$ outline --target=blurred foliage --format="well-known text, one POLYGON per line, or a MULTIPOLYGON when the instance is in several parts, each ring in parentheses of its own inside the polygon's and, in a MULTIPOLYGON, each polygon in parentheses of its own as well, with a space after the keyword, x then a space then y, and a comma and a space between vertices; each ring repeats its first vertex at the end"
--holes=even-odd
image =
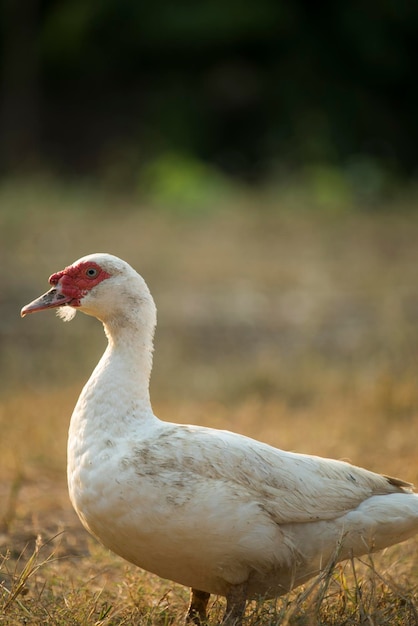
POLYGON ((227 203, 232 197, 234 188, 227 178, 209 166, 197 161, 196 159, 175 153, 164 153, 144 167, 139 183, 139 195, 148 197, 154 205, 167 208, 173 208, 177 211, 181 211, 187 213, 211 209, 215 206, 227 203))
POLYGON ((225 183, 214 170, 251 182, 270 181, 308 168, 317 194, 323 195, 354 186, 367 195, 380 193, 385 176, 403 177, 416 175, 417 111, 417 86, 414 63, 417 50, 418 5, 394 0, 326 1, 315 5, 305 0, 230 0, 226 3, 219 0, 141 3, 134 0, 2 0, 0 44, 3 90, 1 160, 3 171, 43 168, 61 173, 98 175, 114 187, 136 189, 143 176, 152 187, 158 177, 169 177, 156 192, 158 202, 176 191, 179 179, 192 178, 185 204, 193 202, 201 184, 211 193, 225 183))

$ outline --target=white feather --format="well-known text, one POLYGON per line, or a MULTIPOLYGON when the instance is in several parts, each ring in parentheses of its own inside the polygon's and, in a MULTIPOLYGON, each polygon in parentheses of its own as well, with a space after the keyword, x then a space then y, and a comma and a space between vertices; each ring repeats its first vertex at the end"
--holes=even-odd
POLYGON ((56 315, 61 319, 66 322, 68 322, 72 320, 75 316, 77 312, 77 309, 73 307, 67 306, 62 306, 56 309, 56 315))

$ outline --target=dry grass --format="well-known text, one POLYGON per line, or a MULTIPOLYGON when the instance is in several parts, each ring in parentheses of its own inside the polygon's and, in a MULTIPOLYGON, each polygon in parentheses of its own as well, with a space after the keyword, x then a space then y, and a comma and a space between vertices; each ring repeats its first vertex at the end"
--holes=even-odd
MULTIPOLYGON (((99 324, 81 315, 67 327, 48 313, 21 321, 17 315, 20 307, 47 288, 46 276, 85 253, 104 250, 126 257, 145 276, 158 303, 159 321, 152 391, 157 414, 166 419, 232 429, 287 449, 341 458, 418 483, 418 465, 415 434, 418 429, 417 349, 418 345, 418 217, 401 207, 395 212, 378 215, 370 213, 328 214, 290 211, 264 198, 267 207, 263 212, 252 198, 241 205, 194 218, 144 210, 121 198, 106 199, 89 190, 9 185, 0 188, 0 257, 2 269, 2 314, 0 324, 0 624, 17 624, 178 624, 187 604, 187 591, 125 564, 89 539, 69 505, 65 483, 65 443, 69 416, 81 386, 97 360, 105 342, 99 324)), ((418 584, 417 541, 413 540, 364 562, 346 563, 326 572, 319 579, 276 603, 259 603, 249 606, 247 624, 408 625, 418 623, 413 593, 418 584)), ((215 599, 210 611, 213 624, 222 613, 222 600, 215 599)))

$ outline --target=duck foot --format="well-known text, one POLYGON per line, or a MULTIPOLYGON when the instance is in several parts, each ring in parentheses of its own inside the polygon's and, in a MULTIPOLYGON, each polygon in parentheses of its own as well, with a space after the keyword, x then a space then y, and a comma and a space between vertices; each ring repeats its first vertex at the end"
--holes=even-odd
POLYGON ((195 624, 200 626, 205 623, 206 619, 206 612, 207 606, 210 596, 211 595, 207 592, 192 588, 190 602, 188 610, 186 617, 186 624, 195 624))

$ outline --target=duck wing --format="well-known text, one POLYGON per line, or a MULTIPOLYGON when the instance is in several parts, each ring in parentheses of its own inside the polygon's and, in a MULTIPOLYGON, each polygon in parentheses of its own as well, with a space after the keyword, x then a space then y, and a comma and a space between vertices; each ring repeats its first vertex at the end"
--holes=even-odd
POLYGON ((162 427, 151 440, 144 441, 136 451, 144 459, 152 459, 153 467, 158 467, 161 476, 166 475, 176 484, 199 484, 209 486, 216 482, 223 491, 228 488, 234 496, 239 493, 241 498, 257 502, 278 524, 299 523, 334 519, 357 508, 362 502, 373 496, 412 492, 412 485, 401 480, 378 474, 342 461, 310 455, 288 452, 235 433, 201 427, 162 423, 162 427))

